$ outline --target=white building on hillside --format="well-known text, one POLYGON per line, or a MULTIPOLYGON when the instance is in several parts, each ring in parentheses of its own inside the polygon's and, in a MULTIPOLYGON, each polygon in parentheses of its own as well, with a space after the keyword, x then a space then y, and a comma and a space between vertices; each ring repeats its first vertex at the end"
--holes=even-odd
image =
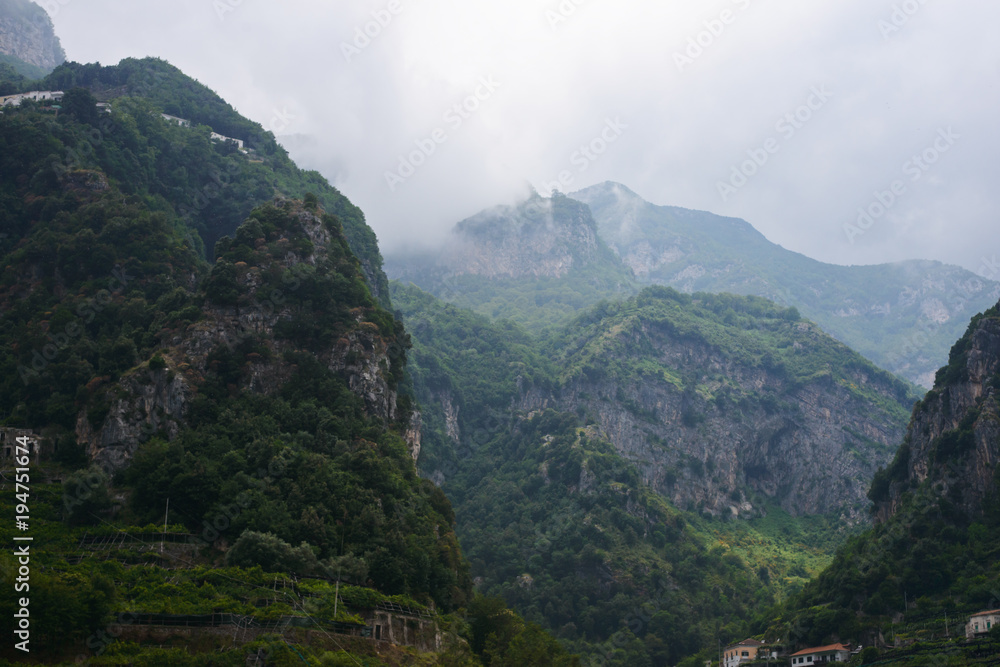
POLYGON ((64 94, 62 91, 35 91, 31 92, 0 97, 0 107, 11 106, 19 106, 24 100, 57 102, 63 98, 64 94))
POLYGON ((980 612, 971 616, 966 627, 966 637, 970 639, 987 634, 994 628, 1000 625, 1000 609, 980 612))
POLYGON ((190 127, 192 123, 188 120, 184 119, 178 117, 163 113, 161 115, 163 119, 169 122, 174 123, 180 126, 185 127, 190 127))
POLYGON ((834 644, 834 645, 805 649, 791 655, 790 660, 792 667, 800 667, 804 665, 808 666, 836 662, 847 662, 850 658, 851 651, 849 646, 841 644, 834 644))

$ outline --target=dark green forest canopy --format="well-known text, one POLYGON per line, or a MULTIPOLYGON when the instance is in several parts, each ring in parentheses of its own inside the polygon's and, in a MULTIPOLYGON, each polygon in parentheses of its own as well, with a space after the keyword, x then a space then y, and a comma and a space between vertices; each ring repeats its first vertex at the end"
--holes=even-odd
MULTIPOLYGON (((406 332, 370 288, 384 282, 374 237, 356 208, 314 173, 299 172, 267 135, 257 145, 240 128, 254 130, 205 90, 160 61, 126 61, 121 69, 66 65, 48 85, 67 89, 60 112, 32 102, 0 114, 0 342, 0 422, 39 430, 57 453, 52 468, 64 483, 40 486, 33 514, 45 536, 47 572, 35 580, 34 635, 51 658, 100 649, 107 664, 181 662, 177 652, 92 641, 123 607, 159 612, 207 613, 245 610, 252 581, 337 576, 372 588, 347 588, 342 601, 356 605, 384 599, 445 613, 469 606, 468 617, 441 618, 442 628, 462 639, 449 650, 448 664, 579 664, 549 636, 493 600, 473 599, 467 564, 456 541, 451 504, 436 486, 418 477, 402 430, 408 427, 412 400, 405 394, 406 332), (80 420, 98 429, 127 386, 160 385, 182 375, 197 389, 179 431, 169 439, 165 430, 146 432, 131 465, 111 478, 93 467, 75 437, 80 420), (160 559, 125 553, 133 566, 70 560, 83 534, 155 531, 169 499, 170 532, 192 533, 200 546, 193 569, 159 570, 160 559), (328 362, 330 348, 359 336, 386 351, 379 365, 390 390, 400 389, 396 422, 372 414, 370 406, 328 362), (284 313, 271 334, 245 335, 208 351, 205 368, 190 368, 187 343, 211 318, 259 305, 284 313), (152 71, 155 86, 112 97, 110 114, 95 106, 112 84, 129 85, 152 71), (251 369, 270 364, 282 380, 270 393, 249 389, 251 369), (250 155, 209 139, 209 129, 250 139, 250 155), (187 129, 161 119, 162 110, 205 124, 187 129), (322 223, 307 235, 302 220, 322 223), (302 192, 303 202, 274 196, 302 192)), ((185 656, 189 664, 243 664, 247 653, 237 648, 217 658, 185 656)), ((322 658, 322 651, 281 643, 273 656, 322 658)), ((15 612, 7 596, 2 613, 15 612)))
MULTIPOLYGON (((311 192, 325 210, 339 218, 351 248, 360 260, 372 290, 387 305, 387 285, 375 234, 366 223, 363 213, 316 172, 299 170, 273 136, 259 124, 244 118, 211 90, 161 59, 126 59, 114 67, 95 64, 64 63, 40 82, 20 82, 19 90, 59 90, 86 89, 98 100, 111 102, 113 113, 84 119, 88 129, 66 145, 41 148, 36 157, 40 163, 50 163, 52 153, 66 169, 99 168, 126 193, 160 201, 157 210, 168 210, 196 229, 208 256, 217 238, 232 234, 252 209, 278 195, 301 199, 311 192), (243 155, 233 143, 211 141, 211 132, 243 141, 250 154, 243 155), (190 121, 192 128, 181 127, 158 117, 161 112, 190 121)), ((22 176, 42 166, 37 164, 22 171, 22 176)))

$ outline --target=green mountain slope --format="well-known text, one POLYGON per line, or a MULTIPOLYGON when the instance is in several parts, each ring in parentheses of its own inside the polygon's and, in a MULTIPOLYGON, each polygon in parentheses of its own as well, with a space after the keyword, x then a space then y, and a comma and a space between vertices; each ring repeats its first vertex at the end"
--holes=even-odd
MULTIPOLYGON (((22 79, 40 79, 49 73, 49 71, 37 66, 23 61, 15 57, 6 54, 0 53, 0 69, 10 73, 5 76, 14 75, 15 80, 19 77, 22 79)), ((18 88, 0 90, 0 95, 5 95, 13 93, 20 89, 20 85, 18 88)))
MULTIPOLYGON (((163 121, 159 107, 135 95, 115 98, 110 115, 101 115, 89 90, 69 89, 59 116, 30 104, 0 114, 0 352, 2 425, 38 433, 44 460, 31 463, 32 652, 47 663, 138 664, 240 665, 261 658, 269 664, 389 664, 577 664, 549 637, 493 601, 473 599, 467 565, 458 547, 450 504, 439 489, 416 475, 412 401, 401 391, 408 341, 403 325, 374 298, 339 217, 325 211, 315 193, 300 201, 274 195, 276 182, 308 182, 292 167, 280 172, 282 156, 244 155, 210 139, 208 128, 185 128, 163 121), (402 606, 444 631, 442 645, 432 636, 422 651, 393 647, 380 652, 370 640, 339 636, 346 624, 356 632, 379 604, 402 606), (211 205, 232 215, 257 197, 269 199, 214 244, 211 264, 203 256, 210 216, 181 211, 206 173, 232 168, 232 182, 219 184, 211 205), (220 641, 213 629, 151 643, 142 614, 237 614, 243 620, 220 641), (255 638, 247 618, 271 622, 277 634, 255 638), (337 598, 336 576, 352 583, 337 598), (468 616, 447 616, 468 605, 468 616)), ((9 551, 0 561, 3 584, 11 591, 19 566, 9 551)), ((17 600, 5 595, 0 606, 12 618, 17 600)), ((22 657, 8 641, 0 653, 16 662, 22 657)), ((0 504, 13 515, 13 496, 5 493, 0 504)), ((9 524, 0 533, 10 543, 14 527, 9 524)), ((341 197, 326 185, 326 198, 341 197)))
POLYGON ((641 469, 645 480, 680 506, 696 507, 714 514, 753 514, 752 507, 768 497, 795 515, 838 513, 848 522, 863 520, 867 503, 863 492, 878 466, 886 464, 894 452, 916 394, 901 380, 878 368, 799 317, 796 309, 784 309, 760 298, 701 294, 686 296, 668 288, 647 288, 638 297, 618 305, 600 306, 579 318, 551 343, 550 353, 559 368, 559 389, 552 398, 559 404, 594 415, 621 453, 641 469))
POLYGON ((965 644, 964 624, 971 613, 1000 607, 1000 407, 996 401, 1000 383, 1000 306, 974 318, 966 334, 952 349, 950 363, 939 372, 934 388, 914 410, 907 436, 892 465, 877 475, 870 490, 878 523, 874 529, 850 541, 827 570, 773 619, 771 633, 791 630, 794 641, 819 643, 831 638, 849 639, 880 647, 886 664, 915 664, 926 655, 944 656, 947 664, 990 664, 979 657, 1000 655, 1000 641, 965 644), (962 638, 960 643, 949 641, 948 636, 962 638))
POLYGON ((773 244, 744 221, 691 210, 650 204, 620 184, 605 183, 575 193, 571 196, 589 205, 599 226, 601 238, 619 254, 641 282, 668 285, 685 292, 703 291, 758 295, 798 309, 826 331, 886 369, 929 388, 933 382, 934 372, 946 360, 949 347, 972 315, 992 305, 1000 296, 1000 285, 959 268, 925 260, 873 266, 840 266, 821 263, 773 244))
POLYGON ((750 631, 743 623, 773 597, 797 589, 850 534, 845 525, 866 515, 864 492, 877 466, 889 463, 915 397, 908 386, 821 333, 791 311, 756 298, 684 294, 656 287, 625 303, 599 306, 549 338, 538 340, 511 322, 497 322, 441 301, 411 285, 392 282, 393 303, 400 308, 414 342, 409 365, 424 424, 420 470, 440 485, 456 507, 458 533, 481 590, 502 596, 527 617, 547 625, 574 649, 619 664, 648 660, 655 665, 674 664, 683 656, 750 631), (736 525, 723 521, 736 514, 750 520, 736 525), (653 595, 661 585, 673 592, 664 598, 653 595))
POLYGON ((89 120, 93 128, 88 143, 57 157, 70 170, 95 163, 127 189, 132 187, 161 198, 199 234, 208 253, 218 238, 232 234, 253 208, 270 200, 276 193, 300 199, 307 193, 313 193, 325 210, 339 218, 352 250, 361 261, 363 270, 373 293, 387 305, 387 285, 375 234, 365 222, 363 213, 318 173, 300 170, 289 158, 286 151, 260 125, 240 116, 232 107, 212 91, 164 61, 147 57, 141 60, 127 59, 115 66, 69 63, 61 66, 37 86, 64 91, 83 86, 99 99, 123 105, 147 104, 150 109, 190 121, 190 129, 142 115, 138 129, 143 136, 125 145, 113 164, 103 148, 106 134, 118 135, 131 129, 114 123, 114 115, 89 120), (211 142, 206 140, 212 132, 243 141, 250 153, 243 156, 231 142, 211 142))
POLYGON ((401 308, 415 339, 410 368, 424 413, 423 469, 440 482, 456 507, 458 529, 481 591, 502 596, 525 616, 551 628, 569 646, 615 665, 638 659, 666 665, 710 642, 722 626, 732 636, 743 633, 748 610, 771 599, 744 562, 716 548, 690 527, 684 516, 645 485, 636 469, 618 455, 597 426, 569 411, 510 412, 511 404, 527 386, 546 387, 553 383, 554 368, 527 335, 513 324, 492 324, 486 318, 444 303, 419 290, 393 283, 393 301, 401 308))

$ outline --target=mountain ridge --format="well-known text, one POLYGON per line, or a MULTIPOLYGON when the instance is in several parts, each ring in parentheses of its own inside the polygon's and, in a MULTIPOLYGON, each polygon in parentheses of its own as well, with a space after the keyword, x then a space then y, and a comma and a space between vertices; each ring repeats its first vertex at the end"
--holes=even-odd
POLYGON ((973 314, 994 304, 1000 296, 1000 284, 959 268, 931 260, 912 260, 881 265, 843 266, 822 263, 773 243, 746 221, 688 209, 651 204, 620 183, 607 182, 570 194, 591 206, 602 236, 633 270, 641 284, 665 284, 686 292, 702 291, 752 294, 797 307, 825 330, 885 368, 927 388, 933 384, 934 373, 946 359, 951 344, 964 331, 964 324, 973 314))

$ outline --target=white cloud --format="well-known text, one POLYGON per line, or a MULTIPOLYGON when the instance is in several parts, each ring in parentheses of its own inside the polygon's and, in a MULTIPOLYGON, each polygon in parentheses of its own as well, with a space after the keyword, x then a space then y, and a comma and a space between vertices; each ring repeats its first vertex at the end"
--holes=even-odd
POLYGON ((630 129, 583 173, 574 172, 574 188, 609 179, 624 182, 651 201, 745 217, 775 242, 817 258, 840 263, 867 263, 925 256, 978 269, 982 255, 1000 254, 995 234, 998 136, 994 128, 999 92, 995 84, 1000 45, 991 32, 1000 17, 1000 5, 982 0, 954 3, 911 0, 851 0, 823 4, 778 0, 719 0, 709 3, 590 0, 409 0, 338 3, 316 0, 219 0, 232 6, 221 18, 211 0, 62 0, 53 20, 71 59, 113 63, 126 56, 161 56, 216 90, 243 113, 267 126, 276 115, 295 116, 282 131, 299 162, 321 171, 365 210, 385 247, 427 239, 467 215, 513 197, 529 180, 539 186, 572 166, 572 153, 595 137, 607 118, 620 117, 630 129), (949 125, 964 137, 869 233, 849 244, 842 228, 877 191, 898 177, 903 162, 949 125), (776 119, 801 105, 815 85, 826 85, 835 95, 737 194, 722 202, 716 186, 747 153, 775 134, 776 119), (448 131, 447 140, 396 192, 389 191, 384 174, 438 127, 448 131), (494 77, 502 85, 457 127, 449 126, 443 114, 476 90, 480 77, 494 77), (381 17, 375 37, 347 62, 340 45, 381 17), (706 45, 691 65, 679 71, 673 54, 685 51, 691 38, 706 45), (886 38, 879 21, 892 21, 894 5, 918 10, 886 38), (550 12, 565 19, 553 27, 550 12))

